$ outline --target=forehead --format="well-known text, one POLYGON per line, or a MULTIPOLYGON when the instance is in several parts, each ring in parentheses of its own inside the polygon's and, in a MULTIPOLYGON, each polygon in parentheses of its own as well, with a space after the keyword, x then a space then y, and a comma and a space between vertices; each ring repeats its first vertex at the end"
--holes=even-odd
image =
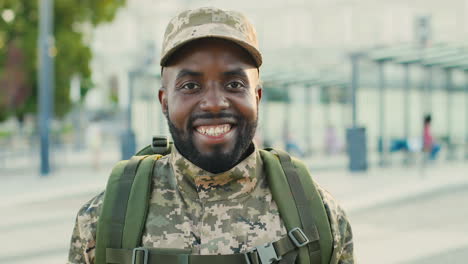
POLYGON ((241 47, 233 42, 221 39, 211 38, 205 38, 203 39, 195 40, 179 48, 169 59, 167 65, 168 68, 180 66, 189 67, 187 66, 198 67, 208 64, 214 64, 214 66, 221 68, 227 67, 235 63, 237 68, 256 68, 255 63, 250 54, 241 47))

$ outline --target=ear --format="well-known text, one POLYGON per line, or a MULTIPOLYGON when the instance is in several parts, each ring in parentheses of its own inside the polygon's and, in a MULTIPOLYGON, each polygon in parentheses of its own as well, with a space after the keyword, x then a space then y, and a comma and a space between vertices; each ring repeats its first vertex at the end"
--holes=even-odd
POLYGON ((257 103, 258 105, 262 97, 262 94, 263 90, 261 85, 259 84, 256 89, 255 94, 256 92, 256 97, 257 103))
POLYGON ((160 101, 162 111, 164 115, 167 115, 168 104, 167 101, 167 90, 163 87, 159 89, 158 93, 159 103, 160 101))

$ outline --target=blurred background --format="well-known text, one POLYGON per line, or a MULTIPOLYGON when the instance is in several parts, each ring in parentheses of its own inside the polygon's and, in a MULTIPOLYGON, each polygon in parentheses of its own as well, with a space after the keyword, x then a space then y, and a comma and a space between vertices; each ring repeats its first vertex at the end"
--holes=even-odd
POLYGON ((66 259, 75 215, 80 206, 102 190, 113 165, 151 143, 154 135, 169 135, 165 118, 161 113, 157 95, 160 84, 159 58, 163 33, 169 20, 181 10, 206 6, 242 11, 256 27, 264 60, 261 72, 264 88, 256 140, 258 146, 283 148, 307 162, 314 177, 340 201, 349 214, 354 230, 355 253, 359 263, 465 263, 468 258, 468 162, 468 0, 383 1, 357 0, 261 0, 255 1, 157 0, 0 0, 0 188, 2 216, 0 220, 0 263, 64 263, 66 259))

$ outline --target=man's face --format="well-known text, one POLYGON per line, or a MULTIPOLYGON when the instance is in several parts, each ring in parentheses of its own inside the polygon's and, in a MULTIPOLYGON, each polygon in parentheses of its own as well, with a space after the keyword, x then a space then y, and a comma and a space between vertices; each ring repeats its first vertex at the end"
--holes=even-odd
POLYGON ((259 82, 258 70, 248 53, 235 44, 228 41, 213 39, 202 39, 191 43, 181 48, 171 59, 163 71, 163 88, 159 93, 162 109, 168 120, 169 127, 177 149, 189 160, 200 167, 211 172, 216 173, 228 170, 240 161, 246 153, 250 145, 256 129, 258 113, 258 104, 261 97, 261 89, 258 88, 259 82))

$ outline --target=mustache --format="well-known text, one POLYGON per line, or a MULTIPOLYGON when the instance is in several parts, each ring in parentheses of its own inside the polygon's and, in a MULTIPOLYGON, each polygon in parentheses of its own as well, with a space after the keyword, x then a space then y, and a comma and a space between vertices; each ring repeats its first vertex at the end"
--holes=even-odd
POLYGON ((204 113, 194 114, 190 117, 189 122, 190 126, 196 119, 213 119, 228 118, 232 118, 236 120, 237 121, 241 120, 240 119, 239 115, 234 114, 230 113, 221 112, 219 113, 204 113))

